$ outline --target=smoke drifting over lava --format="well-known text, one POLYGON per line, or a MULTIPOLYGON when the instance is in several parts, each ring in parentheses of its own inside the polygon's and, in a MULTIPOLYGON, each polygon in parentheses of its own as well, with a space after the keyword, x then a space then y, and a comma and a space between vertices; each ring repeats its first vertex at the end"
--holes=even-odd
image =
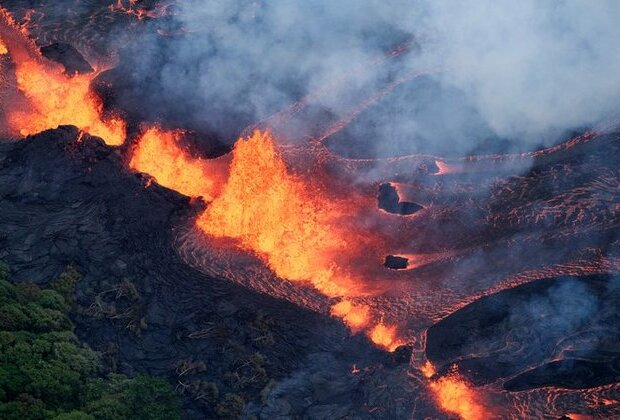
MULTIPOLYGON (((565 415, 570 410, 597 415, 618 414, 618 373, 600 374, 605 363, 615 366, 620 358, 611 342, 619 335, 612 327, 618 298, 620 191, 618 130, 613 119, 620 101, 619 6, 615 1, 501 4, 488 0, 461 2, 399 1, 333 2, 193 1, 144 5, 118 0, 88 16, 92 24, 100 15, 115 23, 95 45, 83 39, 83 55, 98 63, 119 62, 116 66, 86 74, 67 74, 66 68, 43 57, 35 40, 61 41, 46 31, 63 4, 34 24, 29 11, 18 24, 7 12, 0 26, 3 134, 21 138, 63 125, 75 125, 82 133, 100 137, 122 157, 126 170, 146 173, 145 189, 156 183, 186 197, 195 214, 176 221, 170 248, 186 266, 343 321, 352 335, 360 333, 378 348, 411 356, 407 376, 416 393, 413 416, 448 414, 465 418, 565 415), (215 158, 206 155, 223 142, 231 151, 215 158), (610 393, 608 405, 584 403, 610 393), (116 15, 132 22, 123 28, 116 15)), ((287 377, 289 387, 305 374, 287 377)), ((69 0, 65 10, 76 10, 69 0)))
POLYGON ((372 137, 361 144, 370 149, 365 152, 347 150, 347 145, 334 145, 338 151, 379 155, 421 152, 463 154, 478 150, 520 150, 557 141, 566 130, 596 124, 617 112, 620 59, 614 51, 620 36, 615 20, 620 13, 617 2, 603 1, 593 5, 585 1, 540 3, 531 1, 510 5, 484 0, 469 2, 441 2, 366 1, 361 8, 358 2, 242 2, 184 2, 174 18, 189 34, 178 38, 146 36, 128 49, 122 60, 120 74, 128 76, 125 102, 140 101, 148 105, 147 115, 162 114, 176 120, 183 119, 193 127, 211 130, 235 140, 243 123, 257 122, 304 96, 322 91, 305 110, 300 111, 279 128, 297 138, 317 135, 315 128, 327 119, 341 120, 369 94, 413 71, 440 70, 404 84, 397 93, 363 116, 339 142, 362 142, 351 137, 372 137), (408 40, 408 51, 381 65, 373 65, 385 52, 408 40), (160 94, 170 99, 165 102, 158 100, 160 94), (479 144, 486 138, 490 144, 479 144))

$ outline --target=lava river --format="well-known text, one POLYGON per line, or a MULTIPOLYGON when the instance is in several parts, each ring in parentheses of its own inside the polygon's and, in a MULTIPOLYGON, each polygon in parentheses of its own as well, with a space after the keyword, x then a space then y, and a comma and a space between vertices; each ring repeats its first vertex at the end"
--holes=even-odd
MULTIPOLYGON (((614 200, 620 192, 616 168, 602 167, 595 173, 565 157, 584 149, 617 150, 617 138, 601 131, 587 133, 555 148, 525 154, 456 159, 417 155, 388 159, 346 159, 334 154, 320 142, 287 144, 287 138, 262 126, 238 139, 230 153, 214 159, 203 158, 184 141, 184 132, 143 125, 140 133, 128 140, 125 120, 104 110, 103 102, 90 88, 98 74, 66 75, 62 67, 43 58, 34 43, 25 37, 23 31, 4 10, 0 27, 0 63, 2 70, 2 126, 8 136, 22 137, 68 123, 87 133, 101 138, 110 146, 121 146, 130 170, 147 173, 156 183, 203 202, 200 214, 177 229, 174 247, 184 261, 198 269, 342 320, 353 333, 363 333, 376 345, 391 352, 404 345, 411 354, 410 380, 426 390, 418 397, 445 412, 466 419, 562 415, 578 401, 600 393, 618 393, 618 384, 584 390, 551 388, 505 392, 502 380, 475 386, 465 373, 460 374, 458 360, 436 364, 425 354, 428 329, 468 304, 508 289, 554 276, 607 273, 620 271, 620 257, 601 253, 600 244, 587 235, 614 229, 619 207, 614 200), (545 201, 529 202, 524 192, 538 188, 541 183, 555 192, 545 201), (569 240, 582 242, 551 255, 546 251, 569 240), (518 175, 533 164, 545 168, 534 176, 518 175), (576 180, 569 189, 559 183, 567 179, 576 180), (391 202, 382 204, 380 191, 385 191, 391 202), (516 252, 522 256, 516 260, 505 257, 516 252), (400 262, 398 267, 387 264, 391 259, 400 262), (515 209, 507 214, 499 209, 515 209)), ((531 360, 530 370, 562 355, 553 354, 531 360)), ((588 407, 589 412, 619 413, 617 404, 610 408, 588 407)), ((329 133, 347 124, 336 121, 327 125, 329 133)))

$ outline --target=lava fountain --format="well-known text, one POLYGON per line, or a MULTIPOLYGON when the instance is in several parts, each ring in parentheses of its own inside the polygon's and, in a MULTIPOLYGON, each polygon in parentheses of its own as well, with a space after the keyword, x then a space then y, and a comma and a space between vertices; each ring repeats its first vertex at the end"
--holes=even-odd
POLYGON ((45 59, 35 45, 26 38, 7 12, 0 10, 0 36, 3 46, 0 51, 6 50, 14 68, 17 92, 26 103, 8 109, 6 118, 9 129, 13 135, 26 136, 63 125, 74 125, 83 131, 103 139, 108 145, 119 145, 123 143, 126 135, 125 122, 120 118, 115 116, 105 117, 101 99, 90 89, 91 83, 100 71, 91 74, 70 76, 66 75, 62 66, 45 59))
POLYGON ((159 184, 191 197, 201 197, 210 202, 217 194, 225 178, 226 164, 225 159, 209 160, 194 156, 180 145, 183 133, 179 131, 164 131, 156 127, 147 128, 138 140, 129 164, 131 168, 152 175, 159 184))
POLYGON ((211 203, 196 221, 196 228, 208 237, 233 239, 239 248, 257 255, 278 278, 309 285, 325 296, 338 300, 329 312, 334 316, 340 318, 354 331, 365 331, 374 343, 391 351, 402 343, 396 326, 385 324, 376 313, 362 303, 351 303, 348 298, 372 295, 375 291, 346 263, 359 257, 363 244, 368 241, 348 223, 347 203, 327 196, 320 182, 305 179, 291 172, 282 158, 270 133, 255 131, 251 137, 237 140, 229 163, 226 157, 213 160, 204 160, 193 156, 180 145, 181 133, 152 128, 145 131, 137 141, 130 164, 133 169, 150 174, 160 184, 189 196, 199 196, 211 203))

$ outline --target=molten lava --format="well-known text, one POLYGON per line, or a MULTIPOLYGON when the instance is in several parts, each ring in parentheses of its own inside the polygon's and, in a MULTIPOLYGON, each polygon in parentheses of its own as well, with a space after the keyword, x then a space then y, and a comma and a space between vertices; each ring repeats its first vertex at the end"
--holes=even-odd
POLYGON ((268 265, 278 276, 294 281, 307 281, 327 296, 343 296, 355 294, 357 283, 334 263, 334 256, 352 246, 338 224, 343 215, 337 206, 322 197, 319 188, 310 185, 290 173, 277 151, 270 133, 255 131, 252 137, 237 142, 234 149, 229 178, 220 195, 197 221, 198 227, 207 234, 218 237, 236 238, 241 246, 262 256, 268 265))
POLYGON ((448 413, 457 415, 464 420, 476 420, 489 418, 489 411, 480 403, 479 398, 475 391, 470 388, 470 386, 455 373, 435 381, 430 383, 430 388, 434 395, 437 405, 444 411, 448 413))
POLYGON ((199 196, 208 201, 212 200, 218 192, 219 188, 223 181, 222 176, 224 169, 214 161, 194 157, 180 145, 181 131, 163 131, 157 128, 149 128, 139 138, 130 162, 130 167, 135 170, 150 174, 160 184, 188 196, 195 197, 199 196))
POLYGON ((3 40, 3 48, 10 56, 15 68, 15 77, 18 91, 25 97, 27 104, 10 108, 7 118, 9 128, 16 134, 26 136, 63 125, 73 125, 92 135, 100 137, 109 145, 121 145, 125 139, 125 122, 119 118, 104 119, 102 101, 90 88, 91 82, 97 74, 69 76, 63 73, 62 67, 45 59, 31 41, 25 37, 21 30, 17 27, 8 14, 4 11, 0 34, 3 40))
MULTIPOLYGON (((220 194, 197 220, 197 227, 208 236, 234 238, 241 248, 257 254, 277 276, 289 280, 309 283, 325 296, 350 298, 369 294, 366 283, 355 277, 352 268, 339 263, 346 256, 350 256, 357 252, 361 241, 358 234, 346 229, 347 205, 328 199, 320 186, 291 173, 279 153, 269 132, 255 131, 250 138, 238 141, 235 145, 228 179, 220 194)), ((341 318, 354 331, 365 330, 372 342, 392 351, 401 344, 396 327, 376 322, 377 316, 372 314, 370 308, 363 304, 355 304, 345 298, 331 308, 331 315, 341 318)))
POLYGON ((370 311, 368 307, 364 305, 356 305, 347 300, 344 300, 332 306, 331 311, 331 315, 343 319, 346 324, 354 331, 362 329, 370 323, 370 311))
POLYGON ((15 111, 9 114, 9 125, 23 136, 30 135, 62 125, 74 125, 91 135, 101 137, 108 145, 121 145, 125 139, 125 124, 123 120, 118 118, 103 119, 103 105, 100 99, 91 91, 90 86, 93 75, 77 75, 71 78, 65 75, 56 67, 32 60, 16 63, 16 73, 18 88, 28 98, 31 108, 24 111, 15 111))
POLYGON ((397 326, 392 326, 386 325, 382 322, 380 322, 371 329, 369 333, 369 337, 372 341, 374 343, 389 350, 389 351, 393 351, 397 348, 405 343, 399 339, 398 335, 397 326))
POLYGON ((419 369, 426 378, 431 378, 436 372, 435 368, 433 365, 430 361, 426 361, 424 365, 419 369))

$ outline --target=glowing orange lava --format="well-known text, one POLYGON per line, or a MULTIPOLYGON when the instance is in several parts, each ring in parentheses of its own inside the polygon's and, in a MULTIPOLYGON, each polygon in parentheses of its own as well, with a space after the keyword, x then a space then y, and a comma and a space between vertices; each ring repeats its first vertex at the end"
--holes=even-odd
POLYGON ((342 318, 347 325, 354 331, 361 329, 368 325, 371 319, 370 315, 370 311, 368 307, 364 305, 356 305, 347 300, 344 300, 332 306, 331 311, 332 316, 342 318))
POLYGON ((7 121, 11 131, 22 136, 32 135, 48 129, 52 129, 62 125, 73 125, 92 135, 100 137, 109 145, 121 145, 125 139, 125 122, 119 118, 104 119, 102 100, 90 89, 91 82, 97 74, 69 76, 63 73, 63 67, 44 58, 34 44, 27 38, 5 10, 1 10, 0 30, 4 48, 10 56, 15 68, 16 89, 25 97, 27 104, 14 105, 8 112, 7 121))
POLYGON ((154 177, 159 184, 175 190, 185 195, 195 197, 201 196, 208 201, 213 199, 224 180, 222 179, 223 165, 218 165, 216 161, 203 159, 191 156, 186 150, 182 148, 179 142, 182 133, 178 131, 163 131, 157 128, 149 128, 139 138, 130 162, 130 167, 135 170, 147 173, 154 177))
POLYGON ((120 118, 102 119, 103 105, 100 99, 91 91, 90 86, 93 75, 78 75, 69 77, 62 73, 59 67, 34 60, 17 62, 15 72, 19 89, 29 101, 30 105, 28 109, 11 112, 8 119, 10 126, 24 136, 33 134, 62 125, 74 125, 91 135, 100 137, 109 145, 121 145, 125 139, 125 122, 120 118))
POLYGON ((392 326, 386 325, 382 322, 380 322, 371 329, 369 333, 369 336, 372 342, 389 350, 390 351, 394 351, 398 347, 404 344, 398 337, 398 332, 396 326, 392 326))
POLYGON ((355 294, 358 285, 333 262, 333 258, 340 252, 352 246, 338 226, 338 221, 342 216, 336 205, 322 198, 319 190, 310 186, 304 181, 289 173, 275 146, 270 134, 255 131, 251 138, 236 142, 229 177, 220 195, 197 221, 197 226, 207 234, 218 237, 236 238, 242 247, 257 253, 278 276, 294 281, 304 281, 312 283, 316 289, 328 296, 343 296, 355 294))
POLYGON ((443 377, 436 381, 431 382, 430 387, 434 394, 435 399, 439 407, 445 412, 457 415, 464 420, 477 420, 491 417, 485 408, 480 402, 477 394, 468 384, 455 373, 449 376, 443 377))
POLYGON ((431 362, 427 360, 424 365, 419 369, 426 378, 431 378, 436 373, 436 369, 435 368, 431 362))
POLYGON ((8 50, 3 40, 1 38, 0 41, 0 55, 6 55, 8 52, 8 50))
MULTIPOLYGON (((196 222, 199 229, 212 236, 234 238, 242 248, 257 253, 278 276, 294 281, 308 282, 324 294, 331 297, 350 297, 364 294, 363 286, 333 261, 336 254, 344 254, 353 246, 344 237, 355 238, 339 228, 339 221, 344 215, 342 208, 324 198, 319 189, 291 174, 281 158, 269 133, 255 132, 251 138, 237 141, 230 162, 224 158, 210 160, 193 157, 180 143, 182 132, 149 128, 138 139, 129 165, 132 169, 150 174, 159 184, 192 197, 200 196, 212 202, 196 222)), ((396 327, 373 323, 373 316, 368 306, 345 299, 331 307, 331 315, 342 319, 353 332, 366 331, 373 343, 392 351, 401 344, 396 327)))
MULTIPOLYGON (((240 139, 235 145, 228 178, 220 194, 197 220, 197 226, 202 232, 215 237, 235 238, 241 247, 257 254, 277 276, 290 280, 309 283, 320 292, 329 297, 352 297, 367 294, 364 282, 358 281, 349 269, 337 264, 338 258, 352 253, 360 242, 355 233, 345 230, 343 221, 347 214, 347 205, 326 198, 320 187, 291 173, 287 168, 269 132, 255 131, 252 136, 244 140, 240 139)), ((370 308, 362 304, 354 304, 346 298, 332 307, 331 314, 342 319, 354 332, 365 330, 373 343, 392 351, 401 344, 396 327, 379 323, 374 325, 370 308)))

